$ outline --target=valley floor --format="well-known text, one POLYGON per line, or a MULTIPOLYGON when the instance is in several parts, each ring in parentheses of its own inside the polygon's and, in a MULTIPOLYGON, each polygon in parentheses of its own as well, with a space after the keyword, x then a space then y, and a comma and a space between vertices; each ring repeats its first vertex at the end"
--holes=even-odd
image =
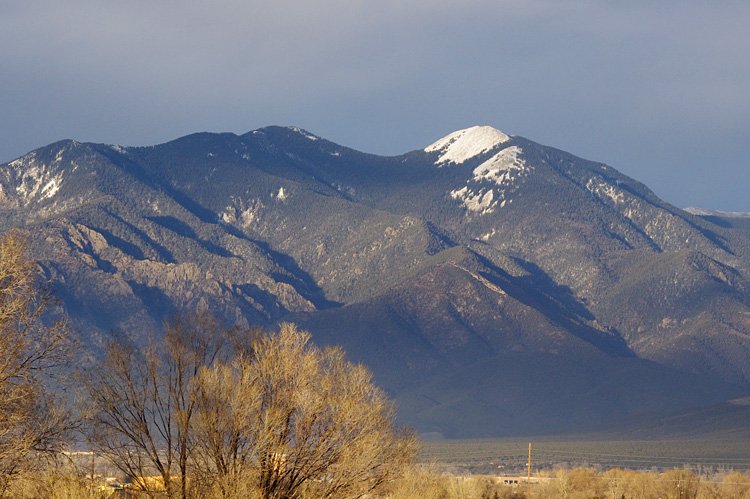
POLYGON ((421 459, 425 463, 437 462, 449 472, 455 474, 463 473, 496 476, 527 475, 528 445, 532 443, 531 462, 531 471, 534 475, 555 470, 582 467, 600 470, 618 469, 661 472, 678 468, 702 474, 737 471, 750 474, 750 437, 727 435, 723 437, 652 440, 584 440, 580 437, 521 439, 438 440, 425 442, 421 459))

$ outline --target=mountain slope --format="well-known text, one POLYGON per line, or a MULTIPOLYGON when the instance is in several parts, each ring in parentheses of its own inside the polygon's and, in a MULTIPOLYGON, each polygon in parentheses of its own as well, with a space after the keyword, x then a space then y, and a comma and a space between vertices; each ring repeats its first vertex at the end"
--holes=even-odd
POLYGON ((268 326, 290 319, 311 330, 317 343, 343 345, 351 357, 372 367, 377 381, 399 399, 401 420, 422 430, 453 436, 502 435, 557 430, 637 413, 712 403, 743 394, 750 386, 750 241, 744 228, 712 216, 690 214, 659 200, 648 188, 611 168, 483 126, 458 131, 421 150, 394 157, 373 156, 345 148, 297 128, 267 127, 243 135, 199 133, 154 147, 136 148, 62 141, 0 166, 0 228, 19 228, 29 234, 33 255, 61 298, 59 313, 66 312, 95 348, 109 329, 120 328, 142 341, 173 311, 207 306, 231 323, 268 326))

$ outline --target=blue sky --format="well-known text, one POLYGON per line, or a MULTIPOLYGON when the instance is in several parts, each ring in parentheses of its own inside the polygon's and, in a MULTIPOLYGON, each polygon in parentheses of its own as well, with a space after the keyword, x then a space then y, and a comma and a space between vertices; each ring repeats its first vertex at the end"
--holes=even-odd
POLYGON ((224 1, 4 0, 0 5, 0 161, 8 161, 33 149, 63 138, 128 145, 152 145, 198 131, 241 133, 267 125, 294 125, 344 145, 376 154, 396 154, 423 147, 454 130, 478 124, 487 125, 608 164, 641 181, 674 205, 750 212, 748 169, 750 162, 750 8, 749 2, 664 1, 660 2, 451 0, 330 0, 224 1))

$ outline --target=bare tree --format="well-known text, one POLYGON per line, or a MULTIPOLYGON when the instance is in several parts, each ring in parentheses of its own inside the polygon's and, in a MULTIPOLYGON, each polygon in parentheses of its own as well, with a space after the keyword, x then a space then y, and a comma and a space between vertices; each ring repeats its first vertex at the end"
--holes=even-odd
POLYGON ((372 382, 371 374, 362 366, 349 363, 340 349, 321 350, 309 344, 310 336, 285 323, 278 334, 258 335, 258 331, 222 330, 209 314, 196 314, 166 323, 165 342, 151 342, 146 348, 138 348, 122 335, 115 335, 101 364, 87 374, 86 387, 95 409, 91 435, 96 448, 151 497, 187 498, 190 494, 206 496, 214 491, 225 497, 295 498, 300 497, 333 498, 358 497, 399 475, 414 459, 418 448, 414 435, 393 425, 393 405, 372 382), (162 479, 156 485, 146 477, 155 474, 162 479), (248 338, 258 338, 249 345, 248 338))
POLYGON ((199 405, 199 415, 195 429, 198 447, 211 465, 206 471, 226 483, 236 485, 240 477, 264 499, 290 499, 299 497, 334 498, 358 497, 397 477, 412 464, 418 450, 417 440, 411 433, 395 426, 393 406, 384 393, 373 384, 371 374, 365 367, 348 362, 340 349, 318 349, 310 344, 310 335, 289 324, 283 324, 279 333, 263 336, 255 343, 252 356, 241 356, 230 366, 216 366, 202 371, 198 382, 204 402, 199 405))
POLYGON ((9 232, 0 241, 0 496, 4 495, 12 478, 29 466, 34 456, 58 452, 68 430, 73 426, 70 412, 56 399, 49 387, 48 381, 68 361, 75 346, 64 323, 59 322, 49 327, 42 323, 41 316, 52 300, 52 294, 41 286, 36 263, 26 258, 27 242, 18 232, 9 232))
POLYGON ((193 449, 191 427, 197 403, 197 390, 194 381, 200 369, 209 366, 219 360, 232 330, 223 329, 212 315, 204 311, 166 321, 163 341, 151 340, 146 348, 138 348, 123 334, 114 335, 101 362, 85 374, 85 384, 93 409, 91 439, 98 452, 107 458, 139 487, 153 497, 162 493, 169 498, 187 498, 189 491, 189 466, 193 449), (146 477, 154 473, 161 478, 161 484, 155 484, 146 477))
POLYGON ((248 431, 247 417, 253 413, 253 408, 256 404, 252 398, 253 394, 245 390, 243 378, 240 371, 245 361, 237 359, 232 365, 221 364, 202 371, 198 379, 200 394, 193 430, 196 445, 194 456, 194 473, 197 480, 209 490, 215 491, 223 498, 242 497, 248 488, 251 470, 253 469, 253 455, 255 444, 252 433, 248 431))

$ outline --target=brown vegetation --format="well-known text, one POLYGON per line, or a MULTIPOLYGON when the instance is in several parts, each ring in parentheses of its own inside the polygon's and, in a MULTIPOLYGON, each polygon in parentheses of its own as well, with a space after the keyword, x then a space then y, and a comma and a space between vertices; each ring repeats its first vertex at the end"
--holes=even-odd
MULTIPOLYGON (((675 469, 661 473, 651 472, 640 472, 617 469, 600 472, 590 468, 576 468, 568 470, 561 469, 543 473, 538 482, 531 484, 531 499, 745 499, 750 498, 750 475, 737 472, 721 474, 699 475, 687 470, 675 469)), ((414 470, 392 484, 384 496, 393 499, 421 498, 426 499, 522 499, 528 495, 525 481, 515 485, 504 485, 501 478, 476 476, 459 477, 438 473, 432 468, 428 470, 414 470)))
POLYGON ((541 499, 590 499, 595 497, 617 499, 627 498, 662 499, 701 499, 744 498, 750 490, 750 476, 740 473, 700 475, 688 470, 674 469, 659 473, 655 472, 639 472, 616 469, 600 472, 590 468, 575 468, 570 470, 558 470, 536 486, 532 486, 532 496, 541 499))
POLYGON ((228 335, 208 313, 198 313, 165 322, 165 335, 162 341, 153 340, 145 347, 139 348, 123 335, 115 335, 107 346, 103 360, 87 371, 83 379, 93 410, 89 435, 98 453, 106 457, 141 489, 154 496, 160 494, 145 477, 156 473, 161 479, 159 487, 167 497, 188 497, 189 478, 189 462, 193 449, 192 424, 198 401, 198 388, 194 381, 201 369, 218 361, 228 335))
POLYGON ((414 460, 417 451, 416 438, 409 433, 394 426, 392 405, 382 391, 375 387, 368 369, 345 360, 343 352, 338 349, 320 350, 309 343, 310 335, 284 323, 278 333, 261 337, 254 345, 252 357, 240 356, 230 365, 220 365, 203 371, 198 383, 204 398, 195 427, 201 471, 225 494, 237 486, 239 478, 243 478, 264 498, 327 497, 359 497, 400 475, 414 460))
POLYGON ((311 336, 286 323, 276 334, 259 335, 257 331, 222 330, 208 313, 197 313, 165 323, 165 340, 140 348, 121 335, 114 337, 102 362, 87 372, 85 386, 94 408, 90 435, 92 444, 141 490, 151 497, 181 498, 216 495, 227 498, 256 496, 268 499, 307 497, 358 497, 399 476, 417 455, 416 438, 393 425, 393 407, 363 366, 349 363, 340 349, 319 350, 308 342, 311 336), (159 481, 145 479, 154 473, 159 481))
MULTIPOLYGON (((596 499, 747 499, 750 495, 750 475, 737 472, 719 474, 701 475, 685 470, 676 469, 661 473, 632 471, 617 469, 599 472, 589 468, 550 471, 537 483, 531 484, 531 499, 596 499)), ((384 485, 372 494, 342 494, 334 497, 367 497, 373 499, 525 499, 527 495, 526 484, 505 485, 499 477, 477 476, 457 476, 440 472, 433 466, 407 467, 398 479, 384 485)), ((39 498, 64 499, 145 498, 147 494, 128 487, 118 490, 99 483, 92 484, 86 472, 71 466, 63 466, 58 468, 22 474, 12 485, 12 497, 20 499, 39 498)), ((196 497, 211 499, 229 498, 233 499, 258 498, 263 497, 257 489, 247 488, 226 495, 217 489, 203 489, 196 497)), ((307 499, 325 498, 311 489, 297 496, 307 499)))
POLYGON ((0 239, 0 497, 5 495, 12 480, 19 474, 29 469, 40 454, 53 454, 59 451, 64 435, 73 426, 70 414, 48 388, 48 381, 69 358, 73 345, 70 341, 65 324, 60 321, 50 328, 42 324, 41 316, 51 301, 51 293, 40 287, 35 263, 25 258, 26 242, 17 232, 11 232, 0 239))

